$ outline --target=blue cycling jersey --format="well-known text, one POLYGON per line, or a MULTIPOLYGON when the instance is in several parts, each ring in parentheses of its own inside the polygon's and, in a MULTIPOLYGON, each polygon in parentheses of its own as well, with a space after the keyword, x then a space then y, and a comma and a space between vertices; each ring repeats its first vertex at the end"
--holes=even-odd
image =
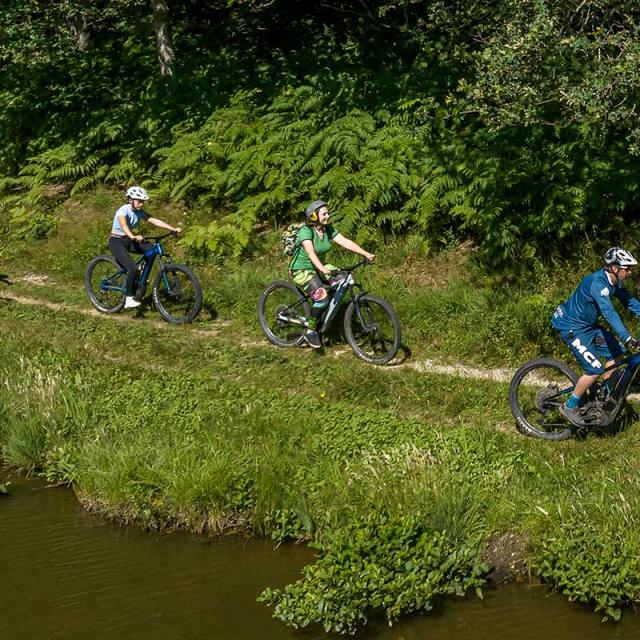
POLYGON ((612 284, 605 269, 603 268, 583 278, 576 289, 567 301, 558 306, 551 319, 552 326, 560 331, 567 331, 571 330, 577 333, 598 326, 598 316, 602 315, 607 322, 624 343, 631 335, 624 325, 611 300, 612 296, 616 297, 636 315, 640 315, 640 301, 631 295, 620 282, 612 284))

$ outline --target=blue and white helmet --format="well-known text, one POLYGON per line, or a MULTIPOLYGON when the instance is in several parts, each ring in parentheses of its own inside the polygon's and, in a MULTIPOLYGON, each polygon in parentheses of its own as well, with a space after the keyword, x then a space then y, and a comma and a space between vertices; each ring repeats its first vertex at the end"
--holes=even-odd
POLYGON ((126 194, 128 198, 142 200, 140 201, 145 201, 149 199, 147 191, 143 188, 139 186, 132 186, 127 189, 126 194))
POLYGON ((631 253, 620 247, 613 247, 608 249, 605 255, 605 264, 608 266, 618 265, 616 266, 627 267, 634 266, 638 264, 636 260, 631 253))

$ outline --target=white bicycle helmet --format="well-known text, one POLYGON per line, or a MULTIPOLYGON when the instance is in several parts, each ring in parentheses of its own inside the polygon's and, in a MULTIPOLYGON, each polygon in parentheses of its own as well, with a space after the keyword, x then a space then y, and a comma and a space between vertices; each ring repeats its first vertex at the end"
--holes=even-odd
POLYGON ((149 199, 147 191, 143 188, 139 186, 132 186, 127 189, 126 194, 128 198, 142 200, 140 201, 145 201, 149 199))
POLYGON ((634 266, 638 264, 636 259, 632 255, 631 253, 620 247, 613 247, 608 249, 605 255, 605 264, 609 266, 614 265, 623 267, 634 266))

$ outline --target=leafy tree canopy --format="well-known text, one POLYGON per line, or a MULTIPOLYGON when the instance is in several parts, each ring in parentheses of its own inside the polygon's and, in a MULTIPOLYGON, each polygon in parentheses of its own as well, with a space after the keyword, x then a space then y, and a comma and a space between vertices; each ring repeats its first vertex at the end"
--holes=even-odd
POLYGON ((475 237, 494 262, 550 250, 549 239, 569 240, 593 229, 613 233, 635 217, 639 185, 640 125, 637 102, 640 86, 640 6, 637 2, 605 0, 416 0, 309 3, 302 0, 97 0, 28 1, 8 0, 1 6, 0 81, 1 204, 12 212, 26 192, 30 206, 45 207, 44 185, 60 182, 78 190, 100 181, 122 184, 134 179, 170 195, 193 198, 209 220, 193 231, 194 246, 240 254, 250 246, 254 225, 265 218, 281 224, 308 198, 330 193, 344 210, 371 214, 371 226, 359 233, 374 237, 418 228, 431 244, 451 235, 475 237))

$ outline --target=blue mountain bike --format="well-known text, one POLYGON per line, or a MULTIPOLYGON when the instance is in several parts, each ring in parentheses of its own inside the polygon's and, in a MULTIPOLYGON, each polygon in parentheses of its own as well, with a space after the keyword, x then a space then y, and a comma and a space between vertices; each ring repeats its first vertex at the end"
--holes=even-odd
MULTIPOLYGON (((142 300, 146 292, 149 279, 155 263, 159 266, 152 283, 152 298, 155 306, 162 318, 170 323, 177 324, 192 322, 198 314, 202 305, 202 292, 200 284, 194 273, 186 266, 173 263, 170 256, 164 251, 162 240, 174 234, 170 233, 160 236, 144 238, 155 242, 154 246, 144 252, 138 261, 139 268, 135 291, 135 299, 142 300)), ((85 289, 92 304, 98 311, 109 314, 121 311, 125 304, 126 272, 111 255, 101 255, 92 259, 87 266, 84 278, 85 289)))
MULTIPOLYGON (((388 364, 396 355, 401 345, 401 324, 396 312, 389 302, 365 291, 355 280, 353 271, 370 262, 363 260, 356 264, 339 270, 330 291, 330 301, 319 321, 318 330, 322 335, 327 331, 337 314, 342 302, 348 299, 344 314, 343 326, 344 338, 357 356, 366 362, 378 365, 388 364)), ((258 315, 261 328, 269 341, 278 346, 291 347, 301 344, 311 310, 309 299, 301 289, 289 281, 275 281, 268 285, 261 295, 258 304, 258 315)))
MULTIPOLYGON (((550 440, 562 440, 568 438, 580 429, 571 424, 559 411, 560 405, 566 401, 572 392, 579 377, 568 365, 550 358, 537 358, 526 363, 516 371, 510 384, 509 395, 509 403, 518 430, 525 435, 550 440)), ((608 383, 613 389, 609 394, 601 378, 591 385, 582 400, 579 412, 585 423, 584 429, 601 428, 612 424, 623 406, 627 405, 627 398, 640 366, 640 353, 635 353, 624 358, 618 363, 609 367, 604 371, 613 371, 608 383)))

